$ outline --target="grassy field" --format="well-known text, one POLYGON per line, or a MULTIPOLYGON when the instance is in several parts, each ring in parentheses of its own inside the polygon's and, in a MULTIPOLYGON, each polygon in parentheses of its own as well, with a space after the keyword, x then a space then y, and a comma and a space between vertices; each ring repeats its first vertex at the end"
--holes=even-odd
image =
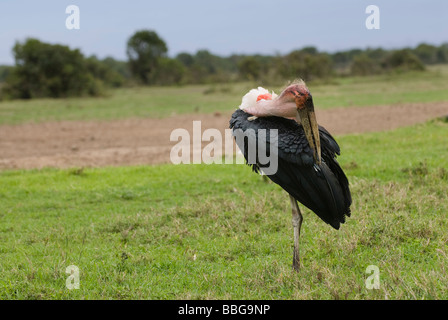
MULTIPOLYGON (((448 123, 440 120, 390 132, 343 136, 338 138, 343 151, 340 161, 349 176, 353 195, 352 217, 337 232, 305 209, 301 241, 302 269, 298 274, 291 271, 293 241, 290 209, 287 195, 276 185, 265 182, 245 165, 172 165, 91 169, 8 171, 0 172, 0 299, 332 299, 448 299, 448 201, 448 142, 446 138, 448 123), (66 268, 74 264, 80 269, 80 290, 66 289, 66 268), (365 285, 368 265, 376 265, 380 272, 380 290, 368 290, 365 285)), ((105 99, 95 116, 108 118, 105 99)), ((153 89, 147 89, 131 102, 135 106, 153 89)), ((13 102, 25 110, 32 110, 25 102, 13 102)), ((72 118, 83 118, 82 113, 73 111, 72 118)), ((16 115, 15 122, 27 121, 25 117, 16 115)), ((57 113, 48 113, 45 118, 57 117, 57 113)), ((196 96, 203 97, 198 86, 196 96)))
MULTIPOLYGON (((28 101, 6 101, 0 102, 0 124, 14 124, 28 122, 38 122, 54 120, 76 120, 115 119, 133 117, 163 117, 183 113, 200 113, 229 112, 241 104, 241 98, 248 90, 260 84, 246 83, 236 84, 205 85, 174 87, 128 88, 111 91, 108 96, 100 98, 43 99, 28 101)), ((353 106, 368 106, 385 104, 444 101, 448 100, 448 65, 433 67, 424 72, 364 77, 336 78, 329 84, 310 83, 309 87, 313 94, 316 107, 320 109, 353 106)), ((281 87, 265 86, 270 89, 279 92, 281 87)))

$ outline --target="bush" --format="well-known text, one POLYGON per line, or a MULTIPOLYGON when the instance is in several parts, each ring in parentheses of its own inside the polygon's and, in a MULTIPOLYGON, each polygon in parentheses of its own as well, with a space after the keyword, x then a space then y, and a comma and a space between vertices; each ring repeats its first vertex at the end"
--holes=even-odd
POLYGON ((277 64, 277 71, 282 78, 291 79, 301 78, 306 81, 313 80, 317 78, 329 78, 333 73, 332 61, 328 55, 323 53, 315 53, 311 54, 307 51, 300 50, 296 50, 283 57, 279 57, 277 64))
POLYGON ((438 48, 432 45, 431 45, 423 43, 419 45, 413 50, 413 52, 423 63, 428 64, 435 64, 439 62, 438 59, 438 48))
POLYGON ((11 72, 13 68, 12 66, 0 65, 0 83, 5 81, 8 76, 11 72))
POLYGON ((100 80, 105 84, 111 87, 120 87, 124 84, 125 80, 123 76, 119 73, 108 66, 106 62, 99 60, 94 56, 92 56, 86 59, 86 64, 88 72, 93 75, 93 77, 100 80))
POLYGON ((243 79, 254 81, 252 80, 257 80, 260 78, 261 66, 260 62, 252 56, 249 56, 244 58, 238 63, 238 67, 240 75, 243 79))
POLYGON ((61 97, 90 95, 94 96, 102 94, 102 81, 94 76, 93 72, 89 68, 89 64, 78 49, 72 50, 66 46, 43 43, 36 39, 28 39, 23 43, 17 42, 13 49, 16 65, 12 70, 7 78, 3 91, 3 95, 9 98, 17 98, 26 99, 44 97, 50 97, 57 98, 61 97))
POLYGON ((175 59, 165 58, 159 58, 158 68, 155 74, 155 78, 153 82, 157 84, 162 85, 181 84, 183 80, 185 72, 185 68, 181 62, 175 59))
POLYGON ((361 54, 359 55, 354 57, 354 59, 351 68, 351 73, 352 75, 363 76, 372 75, 378 73, 380 70, 378 63, 377 63, 366 54, 361 54))
POLYGON ((405 49, 401 50, 398 50, 391 53, 383 60, 381 64, 383 69, 387 70, 408 71, 414 70, 419 71, 425 70, 425 67, 421 60, 409 50, 405 49))

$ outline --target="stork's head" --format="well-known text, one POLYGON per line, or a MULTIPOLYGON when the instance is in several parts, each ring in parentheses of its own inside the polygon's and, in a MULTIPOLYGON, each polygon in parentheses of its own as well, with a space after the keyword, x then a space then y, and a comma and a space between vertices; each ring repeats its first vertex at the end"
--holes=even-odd
POLYGON ((297 110, 303 109, 307 106, 313 106, 312 98, 311 94, 309 90, 303 81, 301 81, 290 85, 284 89, 280 96, 279 100, 283 101, 283 103, 294 103, 297 110))
POLYGON ((310 91, 302 80, 293 83, 284 89, 279 96, 273 92, 271 93, 267 90, 261 87, 251 90, 243 97, 242 102, 239 108, 246 112, 258 117, 275 116, 288 118, 292 118, 300 120, 299 110, 306 108, 314 108, 310 91))
POLYGON ((243 97, 240 109, 257 117, 262 117, 273 116, 296 119, 303 127, 308 141, 311 147, 314 151, 316 163, 320 163, 321 159, 320 140, 317 122, 314 111, 314 106, 311 94, 304 81, 300 80, 293 83, 286 87, 278 97, 275 93, 270 94, 267 90, 263 88, 253 89, 243 97))

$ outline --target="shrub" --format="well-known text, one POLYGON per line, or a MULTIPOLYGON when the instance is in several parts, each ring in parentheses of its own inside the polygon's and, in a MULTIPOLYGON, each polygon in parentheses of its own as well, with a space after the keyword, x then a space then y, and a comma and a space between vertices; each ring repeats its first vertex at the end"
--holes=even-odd
POLYGON ((13 49, 16 65, 8 76, 4 87, 2 90, 5 97, 26 99, 44 97, 52 97, 54 98, 72 96, 94 95, 100 95, 102 91, 102 82, 94 76, 89 68, 89 65, 82 54, 78 49, 72 50, 66 46, 48 44, 35 39, 28 39, 23 43, 17 42, 13 49))

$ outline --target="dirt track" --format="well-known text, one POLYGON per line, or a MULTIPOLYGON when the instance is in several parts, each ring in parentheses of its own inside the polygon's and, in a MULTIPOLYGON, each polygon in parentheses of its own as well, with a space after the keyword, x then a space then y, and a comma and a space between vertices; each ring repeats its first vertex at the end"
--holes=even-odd
MULTIPOLYGON (((132 119, 109 121, 74 121, 0 126, 0 169, 20 168, 67 167, 86 167, 170 163, 170 150, 177 142, 170 142, 170 135, 173 129, 182 128, 192 131, 192 121, 202 120, 202 131, 209 128, 216 128, 222 131, 227 128, 231 112, 227 114, 205 115, 201 114, 177 116, 164 119, 132 119)), ((388 130, 421 122, 440 116, 448 115, 448 102, 425 103, 355 108, 346 108, 316 111, 319 123, 324 126, 334 135, 388 130)))

